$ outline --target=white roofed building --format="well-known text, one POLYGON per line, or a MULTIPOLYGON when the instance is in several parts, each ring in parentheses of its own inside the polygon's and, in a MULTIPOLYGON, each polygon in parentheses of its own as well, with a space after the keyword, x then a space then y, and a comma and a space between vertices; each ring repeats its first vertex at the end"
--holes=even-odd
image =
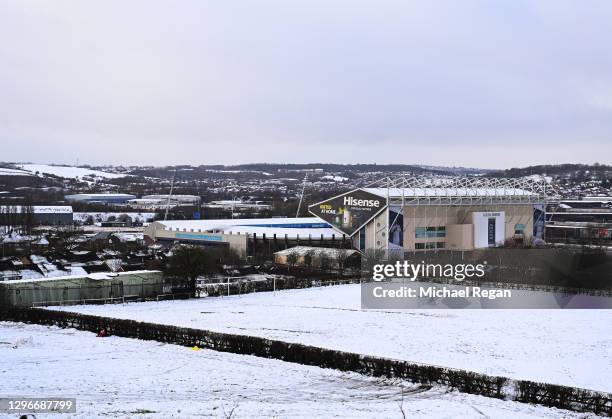
POLYGON ((158 242, 176 242, 194 244, 213 247, 228 247, 246 256, 258 253, 271 254, 277 251, 300 244, 318 246, 342 247, 351 245, 348 236, 334 229, 327 223, 315 217, 302 217, 300 218, 266 218, 244 219, 190 220, 155 221, 145 228, 144 234, 146 240, 158 242))
POLYGON ((36 205, 29 207, 17 205, 12 205, 10 206, 0 206, 0 218, 10 218, 9 213, 22 215, 31 208, 31 210, 35 224, 42 225, 71 225, 73 222, 73 211, 71 206, 36 205))

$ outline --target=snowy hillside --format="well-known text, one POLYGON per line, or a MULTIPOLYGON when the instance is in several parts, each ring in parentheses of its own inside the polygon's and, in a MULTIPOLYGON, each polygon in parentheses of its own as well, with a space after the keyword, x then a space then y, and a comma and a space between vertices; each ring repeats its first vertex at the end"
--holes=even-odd
POLYGON ((612 392, 612 310, 406 310, 400 311, 360 310, 360 285, 339 286, 250 294, 240 296, 169 302, 156 302, 121 305, 63 307, 58 309, 100 315, 270 338, 322 347, 470 370, 483 373, 612 392))
POLYGON ((20 164, 19 167, 23 170, 32 174, 36 174, 38 171, 38 175, 48 174, 65 178, 82 179, 86 178, 93 179, 113 179, 128 176, 124 174, 112 173, 80 167, 68 166, 57 166, 41 164, 20 164))
POLYGON ((0 168, 0 176, 31 176, 33 175, 29 171, 18 169, 4 168, 0 168))
POLYGON ((380 379, 275 360, 205 350, 195 351, 189 348, 155 342, 115 337, 97 338, 93 333, 45 326, 0 322, 0 357, 7 368, 1 367, 0 395, 76 397, 78 413, 68 416, 76 418, 111 417, 176 418, 201 417, 225 418, 234 409, 232 418, 276 417, 281 418, 349 418, 401 418, 403 409, 405 417, 416 418, 442 417, 449 418, 580 418, 584 415, 561 410, 447 391, 441 387, 425 388, 408 382, 380 379))

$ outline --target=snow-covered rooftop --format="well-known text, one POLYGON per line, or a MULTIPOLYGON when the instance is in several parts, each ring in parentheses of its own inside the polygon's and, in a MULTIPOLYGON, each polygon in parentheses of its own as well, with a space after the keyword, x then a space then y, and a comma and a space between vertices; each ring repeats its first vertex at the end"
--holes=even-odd
POLYGON ((135 198, 135 196, 131 194, 113 193, 81 193, 83 194, 78 194, 66 195, 64 198, 68 200, 75 199, 103 198, 135 198))
POLYGON ((331 238, 333 234, 336 238, 340 233, 331 227, 325 222, 315 217, 302 217, 298 218, 271 218, 237 219, 199 220, 186 220, 156 221, 168 229, 174 231, 191 233, 200 232, 215 232, 227 234, 256 234, 261 237, 264 234, 269 237, 275 235, 282 238, 286 235, 289 237, 306 237, 311 236, 318 239, 322 234, 324 238, 331 238))
POLYGON ((185 228, 190 229, 213 230, 221 230, 239 226, 260 227, 297 228, 325 228, 330 226, 316 217, 301 217, 297 218, 263 218, 241 219, 226 219, 184 220, 157 221, 166 227, 174 229, 178 228, 181 229, 185 228))
POLYGON ((78 278, 86 277, 99 280, 104 279, 110 279, 114 277, 128 275, 135 275, 146 274, 161 271, 149 270, 139 270, 115 273, 107 272, 99 272, 91 274, 87 274, 82 276, 78 275, 70 275, 46 278, 34 271, 38 276, 38 277, 27 279, 23 275, 26 270, 21 270, 22 276, 25 279, 19 280, 12 280, 0 282, 0 284, 20 284, 30 282, 43 282, 67 280, 74 280, 78 278))
POLYGON ((301 256, 305 255, 309 252, 313 252, 315 255, 326 254, 335 258, 341 251, 345 252, 348 256, 358 253, 356 250, 352 249, 325 248, 323 247, 301 246, 295 246, 290 248, 275 252, 275 255, 288 255, 293 253, 301 256))

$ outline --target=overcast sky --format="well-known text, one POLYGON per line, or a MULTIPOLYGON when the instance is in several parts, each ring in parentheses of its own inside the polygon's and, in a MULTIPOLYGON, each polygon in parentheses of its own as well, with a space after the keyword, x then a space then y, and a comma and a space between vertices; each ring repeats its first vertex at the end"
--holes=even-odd
POLYGON ((500 168, 541 163, 584 162, 612 163, 612 1, 512 0, 496 1, 322 0, 120 1, 0 0, 0 161, 21 161, 93 164, 227 164, 257 162, 408 163, 500 168))

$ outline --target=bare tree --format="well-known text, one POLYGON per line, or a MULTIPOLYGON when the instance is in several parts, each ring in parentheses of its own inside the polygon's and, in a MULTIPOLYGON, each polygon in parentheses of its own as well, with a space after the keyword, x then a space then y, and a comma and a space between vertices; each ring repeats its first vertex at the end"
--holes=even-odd
POLYGON ((347 262, 348 262, 350 256, 350 252, 346 249, 337 249, 335 252, 334 257, 338 272, 339 276, 342 277, 347 266, 347 262))
POLYGON ((297 264, 299 255, 296 253, 298 252, 292 251, 288 253, 286 257, 286 262, 289 268, 290 268, 294 267, 297 264))
POLYGON ((368 249, 363 253, 361 257, 362 263, 362 276, 371 278, 371 276, 375 265, 383 263, 385 259, 385 251, 381 249, 368 249))
POLYGON ((201 275, 212 272, 214 268, 214 262, 210 254, 198 246, 178 246, 173 252, 172 256, 169 258, 166 270, 166 274, 170 276, 187 279, 189 284, 189 289, 195 297, 197 278, 201 275))
POLYGON ((67 227, 60 228, 55 231, 55 239, 53 245, 53 249, 58 253, 62 253, 66 251, 71 251, 76 249, 80 244, 79 238, 83 232, 83 230, 77 227, 71 226, 65 226, 67 227))
POLYGON ((324 252, 320 252, 319 257, 319 263, 320 269, 324 272, 328 271, 330 269, 331 265, 331 261, 328 255, 324 252))
POLYGON ((305 253, 304 258, 304 266, 308 268, 308 269, 312 269, 313 262, 315 253, 313 250, 309 250, 305 253))

